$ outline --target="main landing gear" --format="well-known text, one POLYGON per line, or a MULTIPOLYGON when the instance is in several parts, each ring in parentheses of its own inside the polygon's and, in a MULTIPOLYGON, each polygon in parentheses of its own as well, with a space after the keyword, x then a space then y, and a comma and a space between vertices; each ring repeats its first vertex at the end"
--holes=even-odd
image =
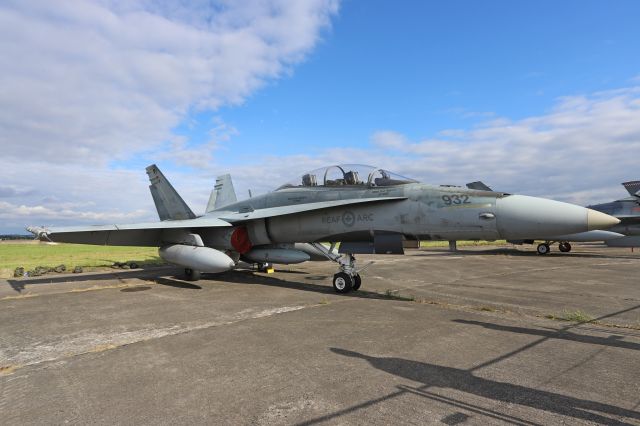
POLYGON ((201 272, 189 268, 185 268, 184 273, 185 271, 185 276, 188 281, 198 281, 201 277, 201 272))
MULTIPOLYGON (((537 253, 541 255, 544 255, 549 253, 551 249, 550 246, 554 242, 544 242, 546 243, 542 243, 537 246, 537 253)), ((570 243, 565 241, 562 241, 558 243, 558 247, 560 252, 567 253, 571 251, 572 247, 570 243)))
POLYGON ((338 293, 347 293, 352 290, 358 290, 361 286, 362 281, 357 269, 356 268, 356 262, 355 257, 351 254, 346 254, 339 259, 337 261, 340 266, 341 272, 336 273, 333 278, 333 284, 334 290, 338 293))
POLYGON ((257 264, 257 271, 259 272, 268 273, 272 273, 273 271, 273 266, 271 263, 265 262, 266 263, 261 263, 257 264))
POLYGON ((328 249, 323 245, 319 243, 312 243, 313 246, 330 260, 338 263, 340 271, 333 276, 333 287, 336 292, 342 294, 358 290, 361 286, 362 282, 361 275, 358 273, 373 263, 372 262, 359 269, 356 268, 356 260, 353 254, 349 254, 337 255, 332 252, 335 247, 335 243, 332 243, 331 247, 328 249))

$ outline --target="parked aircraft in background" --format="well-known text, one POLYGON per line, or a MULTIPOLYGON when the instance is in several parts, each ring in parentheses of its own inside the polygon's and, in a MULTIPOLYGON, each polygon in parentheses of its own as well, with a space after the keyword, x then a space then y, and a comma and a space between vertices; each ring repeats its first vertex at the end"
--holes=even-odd
POLYGON ((621 234, 622 238, 610 239, 604 242, 609 246, 614 247, 640 247, 640 181, 629 181, 622 184, 631 196, 611 202, 589 206, 589 208, 611 215, 619 219, 620 223, 609 230, 621 234))
POLYGON ((360 288, 361 279, 354 255, 363 253, 386 254, 401 254, 406 241, 435 240, 527 240, 544 236, 565 235, 609 228, 619 223, 618 219, 598 211, 571 204, 546 199, 478 189, 424 184, 376 167, 357 165, 335 165, 308 172, 268 193, 237 202, 229 177, 224 176, 219 179, 204 215, 197 218, 156 166, 152 165, 147 168, 151 183, 150 187, 161 221, 153 223, 69 227, 61 228, 27 228, 40 238, 58 242, 159 247, 159 255, 168 262, 184 267, 189 279, 197 279, 201 272, 214 273, 230 270, 241 260, 256 262, 291 263, 308 260, 311 256, 308 249, 337 263, 339 270, 333 277, 333 288, 341 294, 360 288), (339 254, 333 250, 339 241, 339 254), (329 248, 319 242, 331 242, 329 248))

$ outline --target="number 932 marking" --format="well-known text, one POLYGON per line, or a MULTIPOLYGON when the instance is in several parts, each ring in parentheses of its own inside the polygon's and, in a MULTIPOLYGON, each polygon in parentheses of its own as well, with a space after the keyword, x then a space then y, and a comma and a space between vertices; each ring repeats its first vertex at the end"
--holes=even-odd
POLYGON ((450 205, 471 204, 469 200, 469 196, 467 195, 462 195, 454 194, 452 195, 444 195, 443 194, 442 199, 445 205, 449 206, 450 205))

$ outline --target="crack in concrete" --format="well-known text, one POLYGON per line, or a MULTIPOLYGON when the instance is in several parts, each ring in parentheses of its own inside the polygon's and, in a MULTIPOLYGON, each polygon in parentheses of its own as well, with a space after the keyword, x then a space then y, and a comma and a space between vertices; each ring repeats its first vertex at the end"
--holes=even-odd
POLYGON ((0 349, 0 375, 12 374, 17 370, 24 367, 73 357, 84 354, 101 352, 132 344, 170 336, 182 334, 214 327, 233 324, 243 321, 268 317, 275 315, 291 312, 320 305, 314 304, 310 305, 284 306, 256 311, 252 309, 246 309, 238 312, 229 319, 189 324, 178 324, 157 328, 146 328, 121 332, 103 333, 79 333, 75 336, 64 336, 54 342, 37 342, 33 345, 21 348, 8 348, 0 349))

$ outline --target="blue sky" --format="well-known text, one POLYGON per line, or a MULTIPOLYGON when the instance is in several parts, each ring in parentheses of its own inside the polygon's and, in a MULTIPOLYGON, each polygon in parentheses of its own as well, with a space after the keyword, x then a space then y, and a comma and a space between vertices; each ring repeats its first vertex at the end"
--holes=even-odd
MULTIPOLYGON (((288 154, 326 146, 366 146, 371 133, 379 129, 398 129, 413 139, 433 137, 443 129, 470 127, 492 114, 516 119, 543 113, 553 106, 556 97, 611 89, 626 85, 640 70, 639 27, 636 20, 640 7, 636 2, 540 2, 530 3, 506 1, 485 2, 465 1, 437 2, 351 2, 343 3, 339 14, 333 21, 332 30, 323 34, 323 40, 305 62, 295 68, 291 77, 280 79, 253 95, 240 107, 225 107, 216 113, 240 130, 233 143, 249 147, 268 145, 273 154, 288 154)), ((241 157, 231 151, 219 153, 230 161, 242 161, 241 157)))
POLYGON ((202 211, 216 175, 231 172, 239 194, 264 192, 307 169, 334 162, 374 163, 427 182, 460 184, 480 178, 499 189, 585 204, 624 196, 620 181, 639 178, 634 160, 640 153, 640 3, 633 1, 544 1, 532 2, 490 1, 402 2, 313 0, 294 2, 281 0, 195 1, 180 5, 164 1, 96 2, 60 2, 55 5, 26 1, 0 5, 0 103, 0 142, 6 151, 0 163, 4 171, 0 185, 0 232, 17 232, 25 224, 61 224, 127 222, 155 219, 143 167, 156 162, 197 212, 202 211))

